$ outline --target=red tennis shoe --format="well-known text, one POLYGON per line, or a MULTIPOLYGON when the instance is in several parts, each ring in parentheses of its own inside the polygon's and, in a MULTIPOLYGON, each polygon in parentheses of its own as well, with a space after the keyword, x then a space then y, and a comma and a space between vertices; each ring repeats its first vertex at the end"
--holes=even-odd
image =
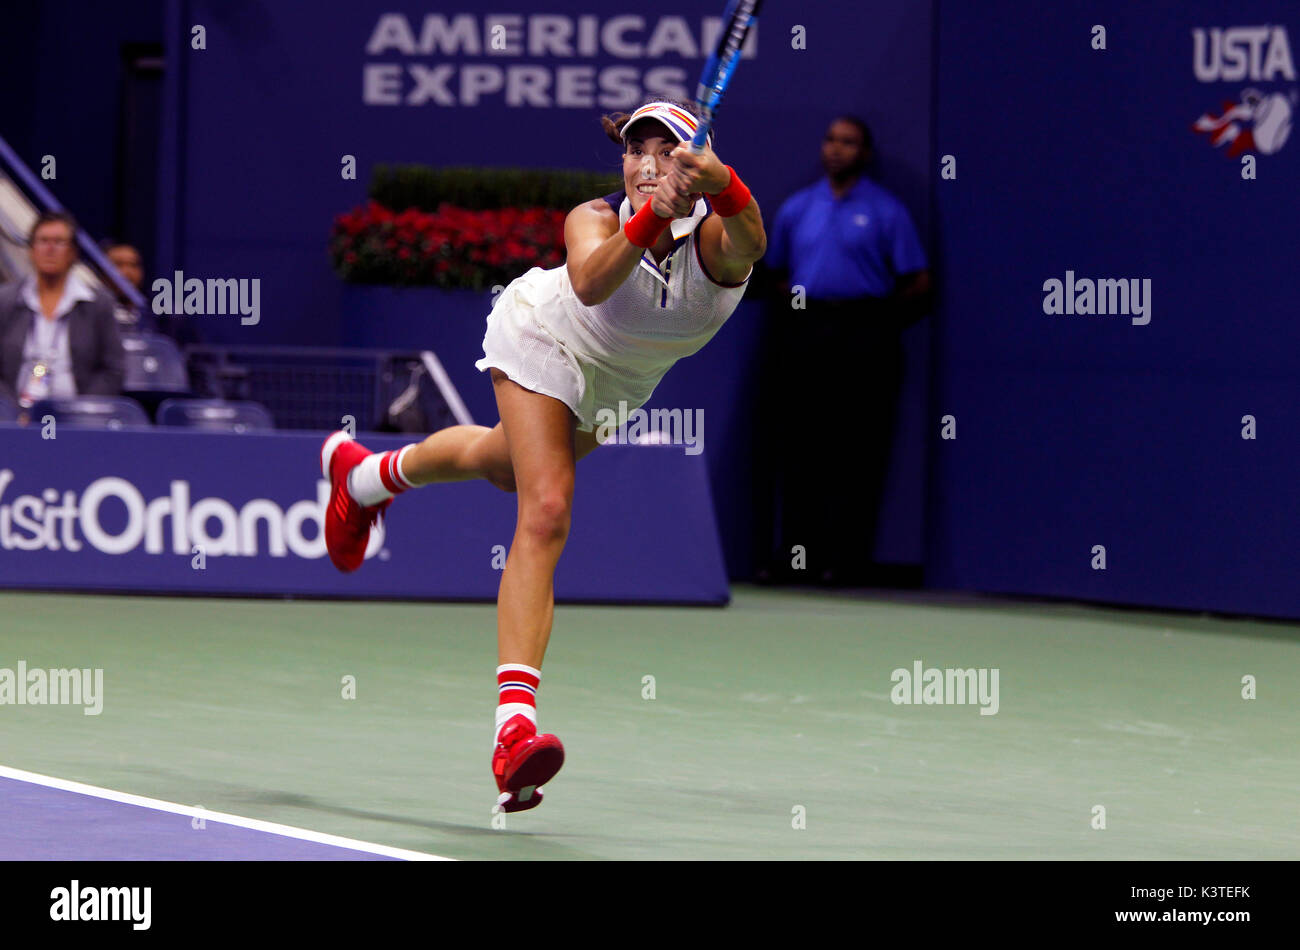
POLYGON ((365 458, 373 453, 353 440, 347 432, 339 431, 332 434, 324 443, 321 450, 321 466, 323 475, 331 481, 332 492, 325 514, 325 540, 330 559, 340 571, 347 573, 356 571, 363 563, 370 538, 371 528, 391 503, 392 498, 374 506, 363 506, 350 495, 347 485, 349 472, 365 458))
POLYGON ((507 721, 500 731, 492 763, 492 769, 500 793, 494 811, 515 812, 530 809, 540 804, 543 798, 541 786, 555 776, 564 762, 564 749, 559 739, 553 734, 537 735, 535 726, 525 715, 517 714, 507 721))

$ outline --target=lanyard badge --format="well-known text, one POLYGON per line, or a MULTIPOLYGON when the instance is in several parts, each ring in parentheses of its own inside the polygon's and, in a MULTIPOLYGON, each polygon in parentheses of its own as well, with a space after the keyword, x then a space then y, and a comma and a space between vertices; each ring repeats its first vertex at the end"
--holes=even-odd
POLYGON ((38 360, 33 367, 29 378, 20 396, 19 402, 21 407, 30 408, 35 402, 48 397, 50 390, 50 383, 49 366, 44 360, 38 360))
POLYGON ((59 320, 53 329, 53 339, 30 355, 36 357, 29 376, 23 388, 19 401, 22 408, 29 408, 34 402, 51 397, 51 375, 54 363, 60 353, 66 346, 68 327, 66 320, 59 320))

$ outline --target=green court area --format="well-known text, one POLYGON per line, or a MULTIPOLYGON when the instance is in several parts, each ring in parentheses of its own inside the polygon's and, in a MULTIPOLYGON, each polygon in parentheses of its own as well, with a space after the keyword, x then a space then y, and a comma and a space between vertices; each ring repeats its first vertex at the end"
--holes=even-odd
POLYGON ((495 786, 489 772, 495 687, 495 608, 491 605, 203 599, 0 593, 0 668, 103 668, 103 713, 89 717, 78 706, 0 705, 0 764, 126 792, 433 854, 466 859, 1288 859, 1300 857, 1297 791, 1300 787, 1300 624, 977 598, 828 594, 738 587, 727 609, 559 606, 540 691, 540 724, 564 741, 569 758, 539 807, 492 827, 495 786), (981 704, 895 704, 893 672, 922 668, 997 670, 997 714, 981 715, 981 704), (1256 699, 1242 698, 1246 676, 1255 677, 1256 699), (355 698, 344 698, 346 677, 355 677, 355 698))

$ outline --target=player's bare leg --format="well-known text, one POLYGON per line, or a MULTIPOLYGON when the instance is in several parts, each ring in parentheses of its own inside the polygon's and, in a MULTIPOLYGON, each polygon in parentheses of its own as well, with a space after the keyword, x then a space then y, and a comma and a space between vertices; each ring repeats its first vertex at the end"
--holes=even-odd
POLYGON ((494 427, 452 426, 400 450, 374 454, 354 442, 348 432, 333 433, 322 446, 322 470, 333 483, 326 518, 327 548, 335 565, 348 572, 361 566, 371 525, 397 493, 429 484, 483 478, 519 497, 516 530, 498 592, 498 701, 492 770, 498 786, 497 806, 508 813, 533 808, 543 800, 541 785, 555 775, 564 760, 563 746, 554 735, 536 733, 536 694, 554 613, 553 576, 569 532, 576 462, 598 445, 594 432, 578 432, 571 410, 559 400, 526 390, 495 369, 491 371, 502 422, 494 427))
POLYGON ((554 614, 553 577, 570 528, 576 460, 596 446, 594 433, 576 433, 573 413, 560 401, 526 390, 494 368, 492 375, 518 499, 517 525, 498 593, 498 687, 500 696, 496 719, 496 736, 492 767, 499 791, 498 807, 509 812, 532 808, 542 800, 541 785, 550 780, 564 762, 563 746, 553 734, 537 735, 535 699, 554 614))
POLYGON ((435 482, 462 482, 482 477, 504 491, 516 490, 510 463, 510 449, 506 445, 506 435, 499 422, 496 426, 474 425, 453 425, 437 431, 411 449, 402 461, 402 472, 413 485, 431 485, 435 482))
MULTIPOLYGON (((591 451, 597 445, 593 432, 575 432, 575 420, 569 408, 555 399, 525 390, 494 369, 493 376, 512 475, 518 495, 518 513, 516 530, 502 579, 498 601, 498 639, 500 663, 521 663, 540 668, 551 630, 554 602, 552 577, 568 536, 572 506, 576 460, 591 451)), ((495 438, 477 447, 479 464, 498 465, 488 454, 495 445, 495 438)))
MULTIPOLYGON (((474 425, 455 425, 436 432, 414 446, 403 461, 403 474, 415 485, 462 481, 483 478, 505 491, 514 492, 516 488, 512 462, 502 422, 493 427, 474 425)), ((575 433, 576 457, 580 459, 594 449, 597 443, 592 433, 575 433)))
POLYGON ((483 478, 506 491, 515 491, 515 486, 509 452, 502 424, 498 423, 495 427, 472 425, 455 425, 434 433, 413 447, 403 460, 403 471, 407 479, 415 485, 460 481, 483 478))
POLYGON ((502 421, 494 427, 459 425, 440 430, 413 447, 402 460, 405 479, 416 485, 484 478, 505 491, 519 491, 517 528, 500 586, 498 613, 499 662, 540 667, 549 638, 553 613, 553 574, 567 537, 572 503, 575 462, 597 446, 594 432, 577 432, 572 412, 560 401, 526 390, 495 369, 491 371, 502 421))

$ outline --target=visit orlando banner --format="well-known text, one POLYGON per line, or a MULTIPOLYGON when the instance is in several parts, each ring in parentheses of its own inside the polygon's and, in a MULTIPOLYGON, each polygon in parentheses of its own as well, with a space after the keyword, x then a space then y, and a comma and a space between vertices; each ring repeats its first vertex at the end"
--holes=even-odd
POLYGON ((938 20, 937 204, 944 301, 936 350, 926 582, 942 586, 1300 617, 1300 492, 1300 325, 1295 308, 1300 212, 1300 136, 1292 129, 1300 101, 1300 7, 1284 2, 994 4, 943 0, 938 20))
MULTIPOLYGON (((0 425, 0 587, 235 594, 495 600, 504 560, 514 534, 516 498, 479 481, 440 485, 408 492, 390 508, 393 519, 358 573, 343 576, 328 562, 320 525, 330 489, 318 470, 321 434, 204 434, 182 430, 80 430, 62 426, 54 439, 42 439, 40 429, 0 425)), ((581 463, 575 496, 573 527, 555 577, 559 600, 725 604, 729 595, 703 458, 670 445, 604 445, 581 463)), ((367 448, 398 449, 408 439, 366 435, 367 448)))

